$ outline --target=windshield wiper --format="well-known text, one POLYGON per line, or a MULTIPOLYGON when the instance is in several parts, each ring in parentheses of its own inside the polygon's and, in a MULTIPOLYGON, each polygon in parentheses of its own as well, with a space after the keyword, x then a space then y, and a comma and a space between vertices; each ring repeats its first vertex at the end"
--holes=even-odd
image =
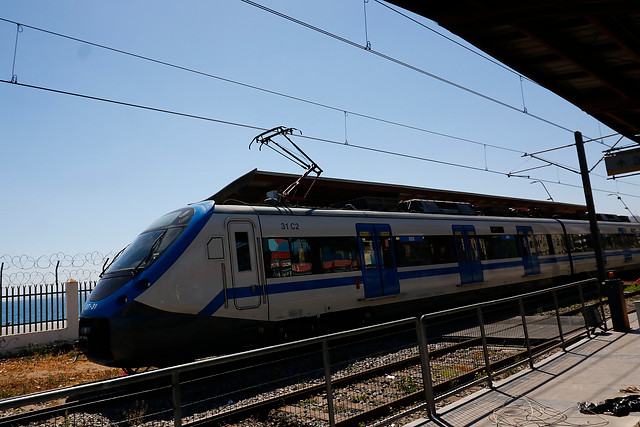
POLYGON ((165 229, 155 240, 146 256, 139 262, 133 270, 132 273, 135 276, 138 272, 144 268, 143 265, 147 263, 148 261, 152 259, 153 255, 160 245, 165 235, 169 229, 165 229))
POLYGON ((104 264, 103 265, 102 271, 99 276, 101 279, 105 273, 111 266, 116 260, 129 246, 130 245, 127 245, 117 253, 111 261, 109 264, 109 258, 106 259, 104 264))

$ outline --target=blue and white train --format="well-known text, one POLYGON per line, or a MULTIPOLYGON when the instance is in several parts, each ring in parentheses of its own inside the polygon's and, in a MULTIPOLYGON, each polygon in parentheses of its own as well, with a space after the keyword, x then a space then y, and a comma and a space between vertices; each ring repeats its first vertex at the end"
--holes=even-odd
MULTIPOLYGON (((345 329, 359 326, 364 322, 400 318, 434 309, 434 301, 469 301, 469 296, 481 291, 547 285, 573 276, 593 273, 597 268, 587 221, 504 217, 445 215, 414 213, 219 205, 207 200, 172 212, 154 222, 120 253, 104 273, 83 310, 80 322, 80 344, 89 359, 105 365, 128 368, 164 365, 208 355, 221 354, 268 343, 287 334, 309 334, 315 329, 338 324, 345 329)), ((637 269, 640 265, 640 224, 603 221, 600 225, 608 269, 637 269)))

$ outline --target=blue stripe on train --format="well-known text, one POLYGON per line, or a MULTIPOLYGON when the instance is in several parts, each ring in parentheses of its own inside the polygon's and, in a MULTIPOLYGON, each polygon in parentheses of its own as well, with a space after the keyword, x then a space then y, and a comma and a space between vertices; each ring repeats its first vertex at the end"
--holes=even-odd
MULTIPOLYGON (((356 276, 346 277, 326 279, 318 279, 288 283, 268 284, 268 294, 277 294, 315 290, 354 285, 356 276)), ((454 274, 459 274, 459 268, 456 264, 455 266, 398 272, 398 276, 400 280, 405 280, 454 274)), ((482 263, 483 270, 495 270, 511 268, 523 268, 523 263, 521 258, 506 261, 493 263, 482 263)), ((198 314, 203 315, 211 315, 224 305, 224 294, 222 291, 198 314)), ((243 298, 257 296, 256 292, 252 291, 250 287, 242 287, 228 290, 229 293, 233 292, 236 298, 243 298)), ((551 264, 565 262, 569 262, 569 255, 547 258, 540 259, 540 264, 551 264)), ((596 257, 593 253, 574 253, 573 256, 574 261, 592 259, 596 257)), ((607 256, 622 256, 622 252, 608 253, 607 256)), ((362 277, 358 275, 358 280, 362 283, 362 277)), ((633 253, 640 253, 640 250, 638 250, 633 253)))

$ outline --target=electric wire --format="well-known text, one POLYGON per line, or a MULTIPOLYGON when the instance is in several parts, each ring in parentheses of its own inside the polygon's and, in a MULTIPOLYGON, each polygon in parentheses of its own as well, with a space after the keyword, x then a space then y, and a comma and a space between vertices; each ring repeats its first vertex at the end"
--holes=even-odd
MULTIPOLYGON (((0 21, 16 24, 20 30, 22 27, 27 28, 92 46, 169 67, 207 77, 270 94, 287 98, 293 100, 328 109, 383 123, 438 136, 472 144, 515 153, 526 154, 524 151, 518 150, 493 144, 489 144, 467 138, 460 137, 415 126, 343 109, 325 104, 252 85, 235 80, 228 79, 220 76, 186 67, 134 53, 52 31, 6 19, 0 17, 0 21)), ((13 75, 12 82, 17 80, 13 75)), ((17 33, 16 35, 16 47, 17 45, 17 33)), ((564 167, 569 168, 565 164, 564 167)))
MULTIPOLYGON (((16 24, 20 33, 23 27, 43 32, 52 35, 83 43, 118 53, 170 67, 223 81, 234 84, 299 101, 348 114, 385 123, 460 141, 492 148, 522 154, 522 151, 451 135, 372 116, 350 111, 286 94, 218 76, 208 73, 137 54, 55 32, 41 28, 19 23, 0 17, 0 21, 16 24)), ((239 125, 237 123, 164 110, 151 107, 137 106, 140 108, 190 117, 203 119, 231 125, 239 125)), ((297 23, 307 26, 317 31, 333 36, 332 33, 326 32, 280 13, 253 3, 248 0, 240 0, 288 19, 292 19, 297 23)), ((85 95, 81 95, 53 89, 46 89, 52 92, 57 92, 70 95, 81 96, 86 98, 110 102, 127 106, 134 106, 133 104, 85 95)), ((361 48, 361 46, 346 39, 336 36, 340 40, 361 48)), ((266 128, 247 126, 253 129, 264 130, 266 128)), ((11 83, 17 83, 13 75, 11 83)), ((492 172, 485 166, 482 170, 492 172)), ((35 86, 24 85, 24 86, 36 88, 35 86)), ((599 177, 604 176, 593 174, 599 177)), ((560 127, 565 130, 570 129, 560 127)), ((631 183, 624 184, 635 185, 631 183)))
POLYGON ((263 131, 268 129, 229 121, 191 114, 173 111, 171 110, 153 107, 105 98, 56 89, 41 86, 31 85, 19 82, 14 82, 0 79, 0 83, 6 83, 27 88, 35 89, 53 93, 61 94, 70 96, 98 101, 145 110, 179 116, 189 118, 203 120, 228 125, 263 131))
POLYGON ((519 108, 493 97, 489 96, 465 86, 444 78, 420 68, 365 46, 310 24, 250 0, 239 0, 245 3, 272 14, 342 42, 349 45, 374 54, 379 57, 444 83, 468 93, 479 97, 504 107, 523 114, 565 131, 573 133, 574 131, 562 125, 534 114, 529 113, 525 113, 519 108))
MULTIPOLYGON (((269 129, 263 127, 213 118, 194 114, 179 112, 162 108, 154 107, 84 94, 41 86, 32 85, 0 79, 1 83, 75 97, 135 108, 143 110, 162 113, 187 118, 202 120, 215 123, 261 131, 266 131, 269 129)), ((516 176, 506 172, 440 160, 414 155, 349 143, 311 136, 294 134, 292 136, 313 141, 354 148, 362 150, 404 158, 423 161, 442 165, 455 167, 510 177, 519 177, 536 180, 547 183, 561 185, 574 188, 583 188, 579 185, 552 181, 529 176, 516 176)), ((640 198, 640 195, 624 193, 617 193, 629 197, 640 198)), ((592 191, 611 193, 611 191, 592 188, 592 191)))
POLYGON ((446 35, 436 30, 417 20, 395 8, 380 0, 374 0, 375 2, 401 16, 413 22, 431 32, 466 50, 499 67, 513 74, 534 84, 538 85, 538 83, 525 76, 496 60, 478 51, 473 49, 446 35))
POLYGON ((403 123, 345 109, 318 102, 273 90, 261 87, 183 66, 150 57, 82 39, 38 27, 20 23, 4 18, 0 17, 0 21, 18 25, 22 27, 30 29, 102 49, 146 61, 213 79, 254 90, 330 110, 348 114, 350 115, 412 130, 435 135, 463 142, 479 145, 485 145, 494 149, 525 154, 522 151, 469 139, 427 129, 403 123))

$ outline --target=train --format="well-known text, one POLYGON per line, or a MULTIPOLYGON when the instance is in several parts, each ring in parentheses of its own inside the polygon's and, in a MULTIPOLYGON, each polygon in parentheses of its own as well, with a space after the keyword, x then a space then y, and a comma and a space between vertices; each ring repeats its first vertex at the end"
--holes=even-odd
MULTIPOLYGON (((516 292, 595 274, 596 266, 593 243, 587 220, 371 211, 354 209, 322 209, 260 205, 228 205, 206 200, 173 211, 156 220, 119 253, 104 272, 81 312, 78 343, 89 360, 105 365, 133 369, 143 366, 165 366, 206 356, 225 354, 337 328, 343 329, 420 314, 447 304, 472 302, 478 298, 498 295, 497 290, 516 292)), ((607 270, 637 270, 640 265, 640 224, 608 221, 599 223, 607 270)))

